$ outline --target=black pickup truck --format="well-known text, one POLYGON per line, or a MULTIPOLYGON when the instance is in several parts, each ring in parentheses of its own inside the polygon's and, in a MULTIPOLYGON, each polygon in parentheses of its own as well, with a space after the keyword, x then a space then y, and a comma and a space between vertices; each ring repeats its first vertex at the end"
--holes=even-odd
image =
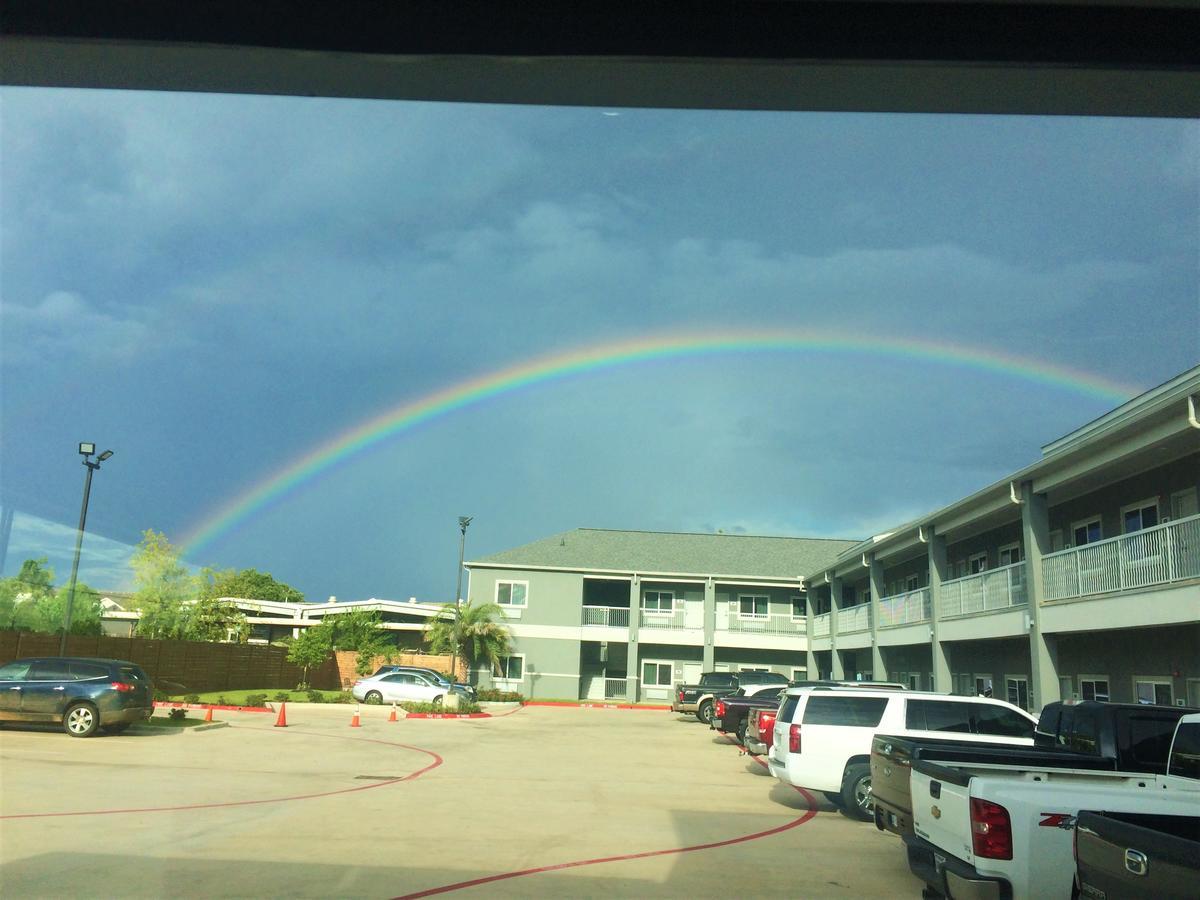
POLYGON ((788 686, 787 676, 772 672, 747 671, 743 672, 704 672, 698 684, 690 685, 678 684, 674 686, 671 711, 694 713, 699 720, 707 725, 711 720, 716 700, 734 694, 741 688, 746 688, 748 693, 762 686, 788 686))
POLYGON ((948 732, 943 740, 875 734, 871 757, 872 785, 876 827, 904 836, 913 834, 909 777, 915 761, 1043 765, 1067 768, 1165 774, 1172 737, 1180 717, 1195 710, 1175 707, 1083 701, 1078 703, 1054 702, 1044 707, 1035 730, 1033 745, 981 744, 948 732))
POLYGON ((746 695, 742 687, 732 695, 717 700, 710 723, 710 727, 723 733, 735 735, 739 744, 744 743, 749 714, 758 709, 778 707, 780 694, 788 685, 778 685, 763 688, 750 695, 746 695))

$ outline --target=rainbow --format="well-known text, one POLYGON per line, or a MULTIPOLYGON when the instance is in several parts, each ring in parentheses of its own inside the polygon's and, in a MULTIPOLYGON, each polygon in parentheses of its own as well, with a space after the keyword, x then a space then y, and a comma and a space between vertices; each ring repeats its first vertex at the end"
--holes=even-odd
POLYGON ((232 497, 188 533, 182 544, 190 558, 267 507, 335 467, 346 464, 369 449, 418 426, 497 397, 546 383, 641 362, 746 352, 860 354, 977 370, 1076 392, 1117 406, 1142 389, 1069 368, 980 347, 913 339, 810 330, 703 333, 670 333, 596 344, 549 355, 472 378, 393 407, 320 444, 239 495, 232 497))

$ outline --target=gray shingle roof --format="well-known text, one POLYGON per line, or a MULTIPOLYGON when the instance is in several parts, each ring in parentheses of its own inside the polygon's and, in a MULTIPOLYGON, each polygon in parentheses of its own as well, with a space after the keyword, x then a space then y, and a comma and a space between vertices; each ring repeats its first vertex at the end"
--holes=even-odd
POLYGON ((486 567, 489 563, 523 566, 630 572, 663 572, 771 578, 795 578, 809 574, 832 562, 840 553, 858 543, 850 540, 605 530, 581 528, 548 537, 525 545, 468 562, 467 566, 486 567))

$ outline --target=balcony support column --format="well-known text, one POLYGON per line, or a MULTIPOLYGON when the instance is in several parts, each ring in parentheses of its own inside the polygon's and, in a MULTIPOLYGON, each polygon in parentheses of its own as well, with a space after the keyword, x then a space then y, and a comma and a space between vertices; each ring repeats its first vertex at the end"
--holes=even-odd
POLYGON ((952 677, 947 654, 939 635, 939 625, 941 601, 941 585, 948 573, 947 546, 945 536, 931 532, 928 541, 929 586, 932 616, 930 622, 931 646, 931 659, 934 681, 933 689, 938 692, 948 693, 953 691, 952 677))
POLYGON ((704 583, 703 616, 704 642, 703 647, 703 671, 713 671, 715 664, 715 622, 716 618, 715 605, 715 582, 710 576, 704 583))
POLYGON ((845 676, 843 662, 838 649, 838 619, 842 604, 842 581, 840 577, 833 575, 830 582, 830 631, 831 653, 831 676, 833 680, 844 680, 845 676))
POLYGON ((878 641, 878 631, 880 619, 880 604, 884 591, 884 577, 882 565, 872 553, 869 557, 869 580, 871 597, 870 606, 870 628, 872 651, 872 678, 877 681, 888 681, 888 673, 878 641))
POLYGON ((1047 495, 1033 492, 1030 480, 1021 483, 1022 531, 1027 602, 1027 620, 1029 633, 1031 673, 1030 688, 1030 703, 1032 711, 1038 712, 1048 703, 1060 699, 1060 691, 1056 636, 1043 633, 1041 611, 1044 594, 1043 556, 1051 551, 1047 495))
POLYGON ((805 601, 807 619, 805 644, 806 646, 806 678, 810 680, 819 680, 819 669, 816 656, 812 646, 814 638, 814 619, 816 614, 814 610, 816 599, 816 584, 808 584, 805 601))
POLYGON ((630 603, 628 629, 626 690, 628 702, 637 702, 641 699, 640 668, 638 645, 640 618, 641 580, 635 573, 630 582, 629 605, 630 603))

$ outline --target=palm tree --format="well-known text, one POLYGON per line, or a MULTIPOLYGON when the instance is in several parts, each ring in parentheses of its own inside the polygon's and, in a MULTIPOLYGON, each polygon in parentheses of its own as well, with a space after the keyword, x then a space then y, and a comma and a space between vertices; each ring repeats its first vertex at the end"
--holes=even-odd
POLYGON ((438 618, 431 621, 426 627, 425 636, 433 653, 449 653, 461 657, 468 666, 494 668, 501 658, 511 654, 511 634, 508 628, 495 620, 503 614, 501 608, 494 603, 473 604, 469 601, 461 606, 450 602, 443 606, 438 618))

